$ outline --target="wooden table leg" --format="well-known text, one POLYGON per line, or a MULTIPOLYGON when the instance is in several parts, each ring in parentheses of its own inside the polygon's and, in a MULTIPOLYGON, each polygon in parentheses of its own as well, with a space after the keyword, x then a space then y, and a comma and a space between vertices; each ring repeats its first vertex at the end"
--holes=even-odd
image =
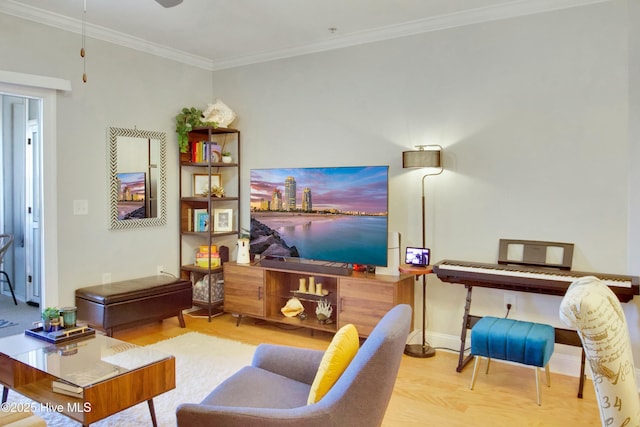
POLYGON ((157 427, 157 422, 156 417, 153 400, 151 399, 150 399, 146 402, 148 402, 149 409, 152 421, 152 423, 153 427, 157 427))

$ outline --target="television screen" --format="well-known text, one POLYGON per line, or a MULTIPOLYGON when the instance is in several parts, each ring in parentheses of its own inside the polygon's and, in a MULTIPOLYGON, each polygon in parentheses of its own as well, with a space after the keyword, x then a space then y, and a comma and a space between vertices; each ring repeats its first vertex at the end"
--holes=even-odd
POLYGON ((359 167, 274 168, 268 169, 252 169, 250 175, 251 197, 251 252, 263 256, 286 257, 297 257, 314 260, 378 266, 387 266, 388 210, 388 166, 364 166, 359 167))
POLYGON ((131 172, 127 173, 117 173, 118 186, 119 190, 118 203, 118 220, 129 219, 140 219, 146 217, 146 210, 145 206, 146 200, 146 174, 143 172, 131 172))

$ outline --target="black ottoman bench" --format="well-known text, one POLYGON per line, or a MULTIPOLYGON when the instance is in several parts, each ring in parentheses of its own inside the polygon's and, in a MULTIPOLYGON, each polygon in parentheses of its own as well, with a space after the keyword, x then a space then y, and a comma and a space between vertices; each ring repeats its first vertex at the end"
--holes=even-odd
POLYGON ((185 324, 182 310, 192 308, 192 286, 191 281, 162 275, 153 276, 81 288, 75 290, 75 301, 77 309, 77 319, 86 321, 89 326, 106 331, 107 336, 112 336, 114 328, 131 326, 137 324, 178 316, 180 326, 184 328, 185 324))

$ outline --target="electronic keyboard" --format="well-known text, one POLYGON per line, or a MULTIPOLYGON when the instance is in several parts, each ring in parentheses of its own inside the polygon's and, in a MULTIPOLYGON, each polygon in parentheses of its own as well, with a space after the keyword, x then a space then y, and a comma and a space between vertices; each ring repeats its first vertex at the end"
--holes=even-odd
POLYGON ((535 293, 563 296, 571 283, 580 277, 589 276, 595 276, 609 286, 621 302, 628 302, 636 295, 640 295, 639 276, 630 276, 566 270, 544 267, 537 267, 520 265, 488 264, 451 260, 443 260, 434 265, 433 271, 439 279, 445 282, 474 286, 493 288, 535 293))

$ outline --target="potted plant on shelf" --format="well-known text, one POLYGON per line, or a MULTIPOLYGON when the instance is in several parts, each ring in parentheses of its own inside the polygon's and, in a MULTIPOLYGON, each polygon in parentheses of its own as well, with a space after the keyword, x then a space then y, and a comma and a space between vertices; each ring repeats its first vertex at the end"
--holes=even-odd
POLYGON ((226 151, 222 153, 222 162, 225 163, 231 163, 232 161, 232 157, 230 152, 226 151))
POLYGON ((58 307, 48 307, 42 312, 43 328, 43 332, 50 332, 58 329, 60 322, 60 313, 58 307))
POLYGON ((217 122, 203 122, 203 111, 194 107, 188 108, 184 107, 181 111, 175 118, 176 124, 176 132, 178 135, 178 143, 180 148, 180 152, 184 153, 188 152, 188 133, 192 131, 194 128, 206 126, 210 126, 214 128, 218 127, 217 122))

